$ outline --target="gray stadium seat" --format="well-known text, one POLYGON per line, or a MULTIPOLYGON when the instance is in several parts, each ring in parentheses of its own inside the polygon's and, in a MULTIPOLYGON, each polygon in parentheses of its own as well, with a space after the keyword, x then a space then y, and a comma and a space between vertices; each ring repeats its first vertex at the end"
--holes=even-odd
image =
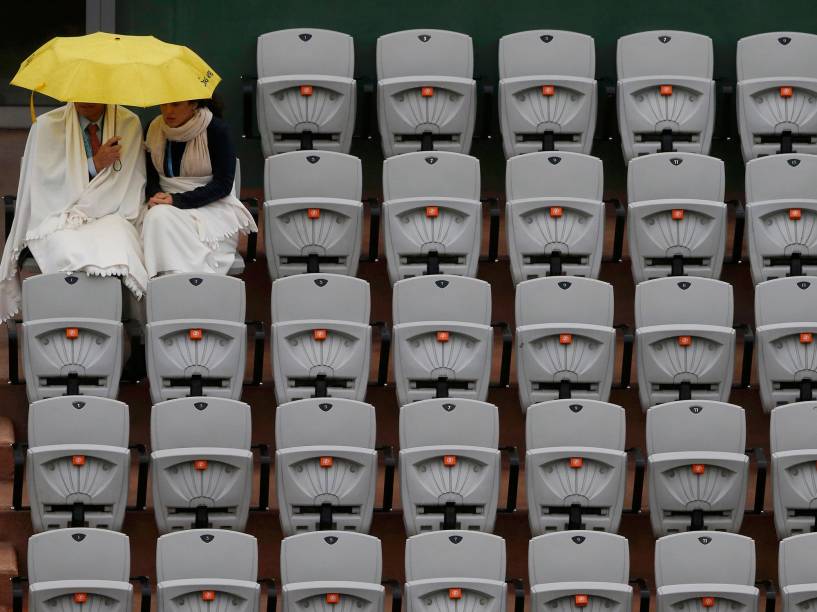
POLYGON ((241 402, 224 398, 204 397, 171 400, 154 405, 151 414, 151 460, 153 504, 158 528, 161 533, 190 528, 244 530, 248 514, 252 487, 253 457, 250 447, 251 431, 250 406, 241 402))
POLYGON ((574 32, 555 30, 531 30, 502 36, 499 41, 499 111, 505 158, 529 152, 558 150, 589 154, 592 147, 596 121, 597 87, 595 76, 595 46, 592 37, 574 32))
POLYGON ((771 32, 740 38, 737 44, 737 111, 744 161, 763 155, 778 153, 817 153, 817 35, 795 32, 771 32))
POLYGON ((488 392, 492 358, 491 287, 487 282, 471 278, 448 275, 419 276, 398 281, 393 290, 394 372, 399 406, 421 399, 455 397, 485 401, 488 392))
POLYGON ((264 157, 279 153, 300 149, 320 149, 348 153, 354 128, 356 104, 356 82, 354 78, 354 44, 351 36, 334 31, 312 28, 297 28, 270 32, 259 36, 257 44, 257 113, 264 157))
POLYGON ((769 412, 775 407, 788 403, 815 399, 814 392, 817 388, 817 350, 814 345, 817 333, 817 278, 805 276, 781 278, 763 282, 755 287, 755 312, 758 353, 757 367, 761 399, 764 411, 769 412))
POLYGON ((497 406, 483 402, 455 398, 451 399, 430 399, 406 405, 400 409, 400 449, 399 459, 402 506, 406 532, 409 536, 426 531, 459 529, 491 532, 495 524, 501 467, 499 445, 499 420, 497 406))
POLYGON ((406 612, 419 612, 430 609, 445 610, 467 610, 478 609, 484 612, 504 612, 506 605, 506 591, 505 574, 506 562, 505 541, 500 536, 465 530, 426 533, 407 538, 405 551, 406 612))
POLYGON ((371 348, 370 307, 370 291, 368 282, 353 277, 331 274, 303 274, 275 280, 272 287, 272 356, 276 398, 279 403, 312 397, 336 397, 364 401, 367 388, 371 348))
POLYGON ((379 128, 385 157, 420 150, 436 150, 469 153, 474 127, 476 105, 475 95, 476 84, 473 78, 473 45, 469 35, 449 31, 430 29, 419 29, 394 32, 377 38, 377 87, 379 128))
POLYGON ((617 48, 617 64, 618 86, 617 99, 618 115, 623 154, 626 161, 643 154, 672 151, 708 154, 711 142, 715 113, 712 40, 707 36, 681 31, 664 30, 643 32, 620 37, 617 48))
POLYGON ((199 273, 183 273, 160 276, 149 281, 147 299, 146 352, 151 398, 154 403, 186 396, 208 396, 240 399, 242 391, 246 356, 245 289, 243 280, 223 275, 199 273))
POLYGON ((348 399, 311 398, 285 403, 277 407, 275 420, 276 442, 276 474, 277 496, 282 529, 286 536, 303 531, 332 530, 368 532, 371 525, 378 468, 377 453, 375 449, 376 430, 375 409, 369 404, 348 399))
POLYGON ((128 446, 129 426, 128 405, 115 400, 89 396, 65 396, 36 401, 29 406, 28 425, 27 477, 32 523, 36 532, 67 527, 88 527, 121 530, 127 503, 130 457, 128 446))
POLYGON ((577 153, 565 152, 539 152, 509 158, 506 168, 506 225, 509 256, 514 283, 539 277, 567 275, 598 278, 604 242, 603 166, 600 159, 577 153))
POLYGON ((629 584, 629 546, 626 538, 613 534, 586 530, 555 533, 541 535, 530 540, 528 552, 529 579, 531 586, 531 610, 538 610, 554 608, 562 610, 589 609, 631 612, 632 588, 629 584))
POLYGON ((647 443, 649 474, 649 502, 651 523, 655 537, 683 531, 739 531, 743 519, 747 486, 749 461, 745 451, 746 424, 744 410, 736 405, 712 401, 678 401, 651 407, 647 413, 647 443))
POLYGON ((772 482, 775 527, 779 538, 817 530, 817 402, 797 402, 772 409, 770 424, 770 439, 772 482))
POLYGON ((31 536, 28 541, 28 574, 29 590, 28 611, 33 612, 43 612, 55 610, 105 610, 109 612, 132 612, 132 586, 129 582, 130 562, 129 538, 125 534, 103 529, 77 528, 53 530, 31 536))
POLYGON ((283 599, 282 612, 299 612, 305 608, 317 610, 357 610, 361 612, 380 612, 383 608, 384 588, 381 584, 382 560, 381 544, 379 539, 365 534, 343 531, 322 531, 299 534, 285 538, 281 543, 280 563, 283 599))
POLYGON ((817 186, 817 155, 781 154, 750 160, 746 165, 746 220, 752 276, 755 284, 778 277, 803 275, 817 276, 817 186))
POLYGON ((612 382, 616 340, 616 332, 613 326, 613 285, 597 280, 577 277, 548 277, 521 282, 516 289, 515 309, 518 385, 521 405, 524 412, 531 404, 562 398, 608 400, 612 382))
POLYGON ((241 533, 218 530, 197 529, 163 535, 156 542, 156 559, 158 612, 169 612, 179 610, 215 610, 228 609, 234 612, 258 612, 260 586, 257 582, 257 542, 255 537, 241 533))
POLYGON ((782 590, 783 612, 791 612, 811 608, 817 598, 817 575, 814 562, 814 552, 817 546, 817 534, 810 533, 787 538, 781 541, 779 545, 778 562, 778 582, 782 590))
POLYGON ((617 532, 621 518, 627 475, 625 445, 626 416, 623 407, 596 400, 554 400, 530 406, 526 416, 526 472, 529 519, 532 534, 540 535, 550 531, 585 529, 596 531, 617 532))
POLYGON ((643 282, 637 285, 635 296, 636 347, 639 395, 643 410, 660 403, 685 399, 728 401, 732 382, 735 345, 735 332, 733 328, 733 298, 731 285, 715 279, 695 277, 666 277, 643 282))
POLYGON ((30 402, 62 395, 91 395, 112 398, 117 396, 123 360, 122 287, 119 278, 92 276, 81 273, 73 274, 43 274, 25 279, 22 284, 23 354, 27 395, 30 402))
POLYGON ((727 207, 724 201, 725 172, 723 162, 717 158, 691 153, 660 153, 633 159, 628 166, 628 242, 634 280, 638 282, 664 276, 696 276, 719 278, 723 262, 726 235, 727 207))
POLYGON ((363 207, 361 202, 362 178, 360 159, 341 153, 326 151, 295 151, 266 158, 264 199, 265 245, 269 274, 272 279, 307 272, 319 272, 356 275, 360 251, 363 207))
POLYGON ((657 612, 670 612, 680 609, 698 611, 709 608, 733 610, 740 612, 755 612, 757 608, 758 590, 755 586, 755 545, 751 538, 736 534, 720 532, 690 532, 666 536, 657 540, 655 551, 655 579, 657 590, 657 612))
POLYGON ((478 159, 464 154, 443 152, 418 152, 401 155, 385 160, 383 168, 384 203, 383 207, 385 250, 391 284, 401 279, 426 274, 452 274, 476 277, 482 233, 482 205, 480 201, 480 165, 478 159))

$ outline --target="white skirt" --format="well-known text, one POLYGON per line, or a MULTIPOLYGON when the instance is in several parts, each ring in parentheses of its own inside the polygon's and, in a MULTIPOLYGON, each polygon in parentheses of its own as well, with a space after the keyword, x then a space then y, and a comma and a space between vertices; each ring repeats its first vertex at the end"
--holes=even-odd
POLYGON ((61 229, 42 238, 27 241, 28 245, 42 273, 67 272, 84 272, 91 275, 121 277, 124 284, 137 298, 141 298, 146 290, 148 277, 143 258, 139 234, 133 224, 119 215, 111 214, 72 228, 61 229))

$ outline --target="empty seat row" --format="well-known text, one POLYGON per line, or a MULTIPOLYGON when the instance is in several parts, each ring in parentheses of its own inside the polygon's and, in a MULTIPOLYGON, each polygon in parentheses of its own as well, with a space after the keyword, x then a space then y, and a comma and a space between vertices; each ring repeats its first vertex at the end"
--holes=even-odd
MULTIPOLYGON (((265 157, 300 148, 349 152, 355 121, 357 85, 354 75, 354 43, 349 35, 321 29, 292 29, 266 33, 257 39, 257 98, 258 120, 265 157)), ((387 34, 377 39, 377 110, 382 147, 386 157, 421 149, 469 153, 476 114, 476 87, 472 38, 452 31, 418 29, 387 34)), ((617 43, 618 119, 625 160, 657 151, 709 154, 715 119, 714 51, 711 38, 686 31, 646 31, 621 37, 617 43)), ((561 30, 533 30, 503 36, 499 42, 499 117, 506 157, 540 150, 591 153, 598 105, 594 41, 590 36, 561 30)), ((817 153, 817 126, 815 118, 817 35, 775 32, 741 38, 737 44, 738 116, 744 159, 774 153, 817 153)))

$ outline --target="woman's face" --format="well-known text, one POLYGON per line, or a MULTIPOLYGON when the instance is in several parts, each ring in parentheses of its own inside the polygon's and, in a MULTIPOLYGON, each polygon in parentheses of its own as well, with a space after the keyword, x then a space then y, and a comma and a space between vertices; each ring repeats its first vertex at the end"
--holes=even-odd
POLYGON ((170 103, 160 105, 160 110, 165 123, 170 127, 175 128, 184 125, 194 114, 197 108, 197 103, 190 101, 182 101, 170 103))

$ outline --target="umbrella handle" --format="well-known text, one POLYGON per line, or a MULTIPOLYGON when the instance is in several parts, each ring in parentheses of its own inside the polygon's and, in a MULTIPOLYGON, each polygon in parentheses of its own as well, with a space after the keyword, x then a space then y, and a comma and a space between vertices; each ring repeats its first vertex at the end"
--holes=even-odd
POLYGON ((116 171, 120 171, 122 167, 121 160, 115 160, 113 164, 113 170, 116 171))
MULTIPOLYGON (((113 170, 117 172, 121 170, 122 166, 121 160, 118 159, 113 162, 113 170)), ((117 129, 116 131, 117 119, 117 105, 114 105, 114 125, 113 134, 116 135, 117 129)))

